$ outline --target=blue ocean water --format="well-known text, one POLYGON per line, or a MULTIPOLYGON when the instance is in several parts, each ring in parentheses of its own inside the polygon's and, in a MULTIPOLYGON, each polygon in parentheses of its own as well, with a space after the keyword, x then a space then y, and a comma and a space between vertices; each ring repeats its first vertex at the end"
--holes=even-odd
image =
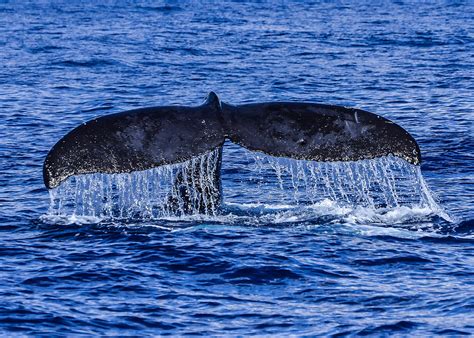
MULTIPOLYGON (((0 335, 102 334, 107 335, 392 335, 457 335, 474 333, 474 156, 473 152, 474 88, 474 4, 468 1, 314 2, 107 2, 102 5, 78 2, 39 2, 1 1, 0 12, 0 335), (327 199, 303 208, 286 201, 282 190, 268 190, 257 182, 261 173, 238 147, 226 143, 223 172, 225 204, 221 216, 108 219, 78 215, 58 218, 50 215, 50 198, 42 182, 42 161, 57 140, 77 125, 96 116, 140 107, 172 104, 198 105, 210 90, 216 91, 224 102, 237 103, 280 100, 308 101, 358 107, 384 116, 405 127, 417 140, 423 153, 422 173, 438 204, 450 217, 435 208, 400 206, 382 210, 364 207, 347 208, 327 199), (245 176, 253 171, 256 181, 245 176)), ((288 195, 295 194, 295 188, 284 186, 288 195)))

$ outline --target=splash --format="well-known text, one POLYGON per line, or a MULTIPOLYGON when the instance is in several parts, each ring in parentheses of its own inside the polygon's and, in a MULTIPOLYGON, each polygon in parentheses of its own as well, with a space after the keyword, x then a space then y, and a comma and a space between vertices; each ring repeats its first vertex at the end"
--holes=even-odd
POLYGON ((350 222, 356 210, 362 219, 382 217, 391 219, 400 213, 406 214, 407 210, 414 210, 413 214, 432 213, 450 221, 449 217, 441 208, 433 197, 421 173, 419 166, 414 166, 401 159, 391 156, 376 159, 351 162, 316 162, 273 157, 240 149, 224 157, 222 173, 224 206, 220 210, 212 200, 206 198, 206 193, 215 188, 215 171, 218 165, 218 150, 209 152, 185 162, 127 174, 99 174, 79 175, 70 178, 57 188, 50 191, 50 206, 48 215, 52 217, 71 216, 80 216, 104 219, 172 219, 185 214, 200 217, 235 214, 237 205, 240 211, 251 210, 256 214, 262 214, 262 207, 279 210, 274 221, 278 223, 281 218, 301 220, 301 208, 305 215, 330 213, 343 216, 350 222), (182 180, 180 189, 176 189, 176 177, 191 177, 190 168, 198 168, 200 178, 182 180), (192 198, 185 201, 179 191, 184 188, 192 198))

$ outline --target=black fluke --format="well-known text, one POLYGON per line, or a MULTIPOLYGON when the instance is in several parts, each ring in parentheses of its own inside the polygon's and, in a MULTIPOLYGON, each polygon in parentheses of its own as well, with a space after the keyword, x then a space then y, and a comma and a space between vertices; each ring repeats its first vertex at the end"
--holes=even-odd
POLYGON ((394 155, 416 165, 421 163, 420 149, 412 136, 398 125, 378 115, 358 109, 311 103, 289 102, 274 102, 239 105, 232 105, 221 102, 215 93, 211 92, 203 105, 197 107, 171 106, 138 109, 100 117, 84 123, 65 135, 49 152, 43 166, 44 183, 48 189, 55 188, 72 175, 92 173, 120 173, 144 170, 163 165, 182 162, 222 146, 226 138, 252 151, 258 151, 274 156, 317 161, 355 161, 389 155, 394 155))

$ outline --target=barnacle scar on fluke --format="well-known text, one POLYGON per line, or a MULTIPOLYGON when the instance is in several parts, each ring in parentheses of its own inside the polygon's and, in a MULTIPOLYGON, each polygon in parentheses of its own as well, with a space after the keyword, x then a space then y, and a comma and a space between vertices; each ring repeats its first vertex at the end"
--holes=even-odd
MULTIPOLYGON (((124 173, 144 170, 164 165, 183 162, 213 150, 217 150, 217 163, 214 167, 214 181, 201 195, 219 205, 221 198, 221 187, 220 172, 222 157, 222 146, 227 139, 248 149, 279 157, 326 162, 331 161, 354 161, 391 155, 399 157, 414 165, 420 164, 421 158, 419 146, 411 135, 400 126, 378 115, 358 109, 306 102, 271 102, 234 105, 221 102, 215 92, 210 92, 202 105, 196 107, 180 106, 166 106, 137 109, 99 117, 82 124, 71 131, 55 144, 46 157, 43 167, 44 183, 48 189, 55 188, 72 175, 95 173, 124 173)), ((176 176, 177 185, 184 180, 199 179, 199 166, 189 167, 189 177, 176 176)))

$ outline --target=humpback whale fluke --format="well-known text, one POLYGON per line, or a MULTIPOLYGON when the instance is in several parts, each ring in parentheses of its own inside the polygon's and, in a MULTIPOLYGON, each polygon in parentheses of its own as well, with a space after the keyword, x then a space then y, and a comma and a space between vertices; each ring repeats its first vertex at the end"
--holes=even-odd
MULTIPOLYGON (((394 155, 416 165, 421 163, 420 149, 412 136, 400 126, 378 115, 358 109, 304 102, 273 102, 238 105, 232 105, 221 102, 215 93, 211 92, 204 103, 198 107, 176 106, 167 106, 137 109, 95 118, 75 128, 54 145, 46 157, 43 167, 44 182, 47 188, 54 188, 72 175, 92 173, 120 173, 144 170, 163 165, 182 162, 220 147, 228 139, 252 151, 258 151, 275 156, 318 161, 353 161, 389 155, 394 155)), ((220 180, 218 173, 214 176, 220 180)))

